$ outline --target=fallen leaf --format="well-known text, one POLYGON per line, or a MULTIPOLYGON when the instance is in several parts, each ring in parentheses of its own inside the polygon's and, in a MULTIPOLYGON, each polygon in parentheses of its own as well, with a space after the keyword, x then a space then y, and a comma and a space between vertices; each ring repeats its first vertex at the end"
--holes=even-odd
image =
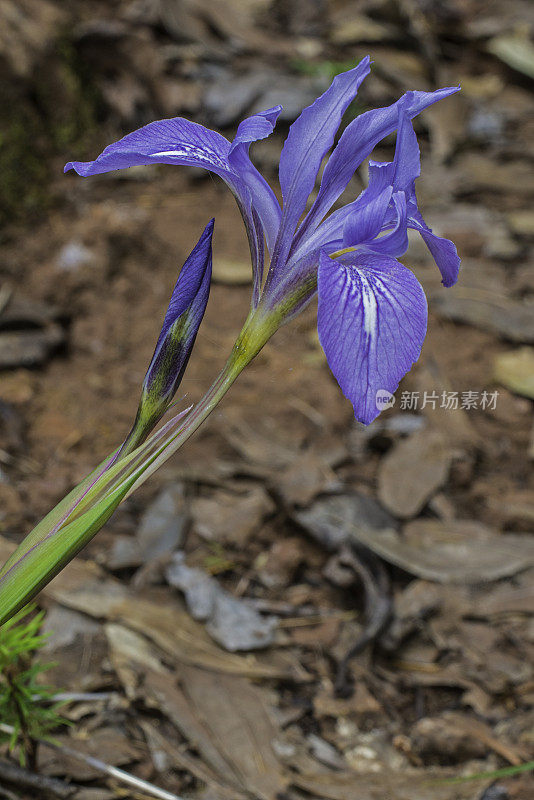
POLYGON ((322 457, 314 452, 304 451, 295 457, 287 468, 273 475, 273 480, 281 497, 286 505, 308 506, 313 499, 319 494, 332 492, 340 489, 341 485, 334 472, 322 457))
POLYGON ((264 691, 240 676, 219 676, 215 682, 212 675, 204 670, 182 665, 179 670, 179 686, 176 685, 176 676, 151 653, 147 639, 116 625, 108 625, 106 629, 113 662, 125 686, 130 687, 130 671, 135 668, 143 670, 143 690, 175 725, 194 748, 200 752, 208 768, 230 787, 248 791, 262 800, 272 800, 287 784, 282 768, 272 749, 272 742, 280 734, 272 720, 264 691))
POLYGON ((442 606, 441 588, 432 582, 421 580, 413 580, 408 585, 399 595, 395 596, 395 601, 393 607, 393 618, 391 623, 380 638, 380 645, 391 652, 396 650, 404 640, 421 628, 422 622, 437 613, 442 606))
POLYGON ((494 376, 495 380, 513 392, 534 399, 534 348, 530 347, 524 347, 517 350, 499 354, 496 356, 494 364, 494 376))
POLYGON ((355 494, 336 495, 318 500, 309 508, 294 513, 294 517, 298 523, 325 547, 329 550, 336 550, 351 540, 355 535, 355 531, 361 531, 371 537, 378 531, 394 529, 398 523, 371 497, 355 494))
POLYGON ((101 626, 87 615, 53 604, 47 612, 40 632, 49 636, 42 651, 47 661, 51 661, 54 665, 47 675, 48 682, 69 690, 87 692, 93 687, 100 688, 104 682, 102 664, 107 655, 106 641, 101 626))
POLYGON ((127 588, 117 580, 103 577, 103 573, 94 563, 75 559, 43 590, 45 594, 66 606, 83 612, 93 617, 121 623, 129 628, 146 634, 156 645, 183 664, 200 665, 209 670, 259 677, 288 677, 290 669, 261 663, 251 655, 245 657, 225 652, 214 643, 201 625, 193 619, 177 601, 169 599, 163 604, 160 599, 152 599, 149 592, 145 595, 127 588))
POLYGON ((266 800, 272 800, 287 786, 287 779, 272 749, 272 742, 280 734, 272 720, 264 691, 241 677, 226 675, 214 681, 207 671, 197 669, 186 669, 181 675, 181 680, 196 718, 204 719, 209 729, 212 741, 223 756, 231 765, 241 785, 254 795, 266 800))
MULTIPOLYGON (((94 757, 113 766, 124 766, 140 759, 144 751, 117 727, 110 726, 92 731, 90 737, 59 735, 55 735, 54 739, 58 744, 70 747, 86 755, 94 757)), ((75 781, 83 781, 101 778, 101 771, 87 763, 63 753, 47 748, 39 748, 39 771, 45 774, 54 776, 67 775, 75 781)))
POLYGON ((529 77, 534 79, 534 46, 528 38, 519 34, 506 34, 490 39, 487 45, 487 50, 513 69, 529 77))
MULTIPOLYGON (((473 800, 473 786, 468 784, 453 786, 444 784, 440 785, 439 781, 449 777, 457 777, 451 770, 417 770, 394 772, 388 769, 382 771, 366 773, 336 773, 332 772, 312 775, 301 775, 293 778, 294 785, 310 793, 312 797, 319 797, 328 800, 347 800, 353 798, 360 800, 384 800, 389 797, 398 800, 473 800)), ((486 778, 486 783, 491 782, 486 778)))
MULTIPOLYGON (((445 403, 440 402, 435 404, 429 403, 423 408, 422 412, 435 429, 439 430, 451 446, 457 446, 461 449, 469 449, 480 443, 481 438, 473 426, 467 411, 459 406, 452 414, 445 403)), ((425 362, 420 364, 415 376, 417 390, 424 399, 425 390, 430 397, 434 391, 441 398, 444 392, 449 393, 452 389, 445 367, 441 367, 437 359, 433 357, 425 362)))
POLYGON ((421 510, 429 499, 446 480, 448 475, 452 454, 443 437, 438 431, 422 430, 395 445, 380 462, 378 474, 378 496, 383 505, 394 515, 401 518, 413 517, 421 510))
POLYGON ((364 544, 384 559, 421 578, 446 583, 480 583, 513 575, 534 565, 534 538, 526 534, 497 534, 479 523, 467 520, 443 521, 428 519, 418 519, 406 525, 401 534, 391 530, 369 532, 355 528, 353 536, 354 540, 364 544))
POLYGON ((296 453, 273 433, 261 429, 257 426, 253 427, 238 419, 233 419, 224 431, 224 435, 229 444, 248 462, 253 465, 266 470, 269 474, 273 471, 282 469, 290 464, 296 453))
POLYGON ((188 751, 183 747, 174 746, 157 728, 146 720, 140 720, 139 723, 145 735, 152 757, 155 768, 159 771, 165 771, 168 766, 174 766, 180 770, 189 772, 209 787, 203 794, 203 800, 249 800, 250 796, 222 784, 214 771, 209 768, 201 758, 188 751))
POLYGON ((484 619, 512 615, 534 615, 534 570, 530 569, 517 576, 513 583, 504 582, 492 587, 491 592, 485 593, 481 596, 473 598, 469 604, 469 614, 476 618, 484 619))
POLYGON ((194 618, 206 623, 206 629, 213 639, 230 652, 263 648, 273 644, 277 622, 275 617, 262 615, 244 598, 236 598, 221 588, 215 579, 198 568, 191 568, 185 564, 183 553, 176 553, 165 572, 168 584, 183 591, 189 609, 194 618))
POLYGON ((188 514, 183 485, 175 484, 165 488, 143 512, 136 537, 141 551, 143 562, 157 557, 165 553, 170 552, 181 545, 185 529, 188 523, 188 514))
POLYGON ((206 497, 198 497, 192 500, 191 511, 194 522, 195 529, 199 535, 208 540, 214 540, 220 542, 229 542, 236 546, 244 546, 249 539, 260 527, 265 517, 273 513, 275 509, 274 504, 263 487, 256 486, 242 493, 219 490, 206 497))
POLYGON ((460 287, 458 290, 440 294, 434 298, 434 306, 441 315, 458 322, 471 325, 487 330, 513 342, 524 343, 534 342, 534 304, 514 302, 486 291, 482 297, 480 290, 460 287))
POLYGON ((181 545, 189 520, 189 512, 183 485, 178 483, 166 487, 144 510, 135 536, 120 535, 114 537, 112 547, 106 557, 106 566, 110 571, 143 565, 145 569, 137 573, 136 580, 142 580, 141 576, 146 575, 150 567, 149 562, 169 554, 181 545))

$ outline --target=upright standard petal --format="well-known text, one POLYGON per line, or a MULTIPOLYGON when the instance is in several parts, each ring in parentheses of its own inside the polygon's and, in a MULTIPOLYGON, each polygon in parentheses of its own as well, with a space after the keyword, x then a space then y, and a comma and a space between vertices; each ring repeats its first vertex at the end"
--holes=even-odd
POLYGON ((405 109, 401 107, 399 111, 399 120, 393 165, 393 188, 396 192, 400 190, 406 191, 412 186, 414 181, 420 176, 420 150, 416 135, 414 130, 412 121, 405 109))
POLYGON ((279 105, 264 111, 259 112, 243 120, 239 125, 235 136, 230 147, 230 154, 240 145, 247 146, 254 142, 268 137, 273 131, 282 108, 283 107, 279 105))
POLYGON ((393 393, 404 375, 418 358, 426 332, 427 306, 423 289, 413 274, 393 258, 369 253, 361 253, 342 263, 321 253, 318 275, 318 325, 319 337, 330 367, 343 392, 353 405, 356 419, 367 425, 380 413, 383 393, 393 393))
MULTIPOLYGON (((444 286, 449 287, 455 283, 459 274, 460 261, 455 246, 450 240, 439 237, 427 226, 418 210, 414 184, 420 173, 420 153, 416 135, 411 121, 406 113, 401 110, 395 153, 393 162, 369 162, 369 185, 361 197, 361 203, 367 201, 368 205, 364 212, 360 206, 348 217, 343 230, 343 246, 353 246, 363 241, 358 235, 361 228, 360 218, 371 217, 375 212, 375 226, 380 220, 381 232, 390 230, 386 235, 367 242, 369 248, 375 252, 391 255, 397 257, 405 253, 408 247, 407 229, 412 228, 420 233, 441 272, 444 286), (384 192, 387 184, 392 190, 392 202, 383 214, 379 214, 373 209, 379 192, 384 192)), ((317 229, 318 234, 331 218, 317 229)), ((333 217, 340 213, 334 212, 333 217)))
POLYGON ((319 191, 313 205, 299 229, 297 236, 299 241, 315 229, 347 186, 356 169, 380 141, 395 130, 399 122, 399 110, 403 110, 410 119, 434 103, 458 91, 460 87, 448 87, 431 93, 418 91, 408 92, 391 106, 366 112, 360 115, 347 126, 326 165, 323 174, 319 191))
POLYGON ((291 127, 281 154, 279 172, 280 183, 283 199, 282 219, 274 256, 275 260, 281 264, 285 261, 291 246, 291 240, 308 198, 314 187, 316 178, 323 158, 332 146, 343 115, 348 106, 355 96, 361 83, 370 71, 370 59, 366 56, 355 69, 336 75, 328 90, 303 111, 291 127))

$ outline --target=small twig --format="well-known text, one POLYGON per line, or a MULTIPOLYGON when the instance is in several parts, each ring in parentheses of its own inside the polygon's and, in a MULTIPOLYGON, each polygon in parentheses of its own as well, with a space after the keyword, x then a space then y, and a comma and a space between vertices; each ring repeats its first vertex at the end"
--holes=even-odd
MULTIPOLYGON (((78 760, 82 761, 102 773, 114 778, 119 781, 162 800, 186 800, 184 798, 160 788, 154 785, 120 769, 112 766, 94 757, 82 753, 64 745, 59 745, 49 741, 39 739, 39 743, 78 760)), ((14 729, 10 726, 0 722, 0 730, 11 735, 14 729)))
MULTIPOLYGON (((77 787, 60 780, 38 774, 20 766, 6 761, 0 760, 0 779, 20 788, 26 790, 38 791, 57 798, 61 800, 67 800, 75 794, 77 787)), ((9 795, 3 787, 4 796, 9 797, 9 795)), ((2 729, 10 727, 2 725, 2 729)))
POLYGON ((345 554, 348 563, 359 577, 363 585, 365 596, 365 610, 366 622, 363 631, 351 648, 341 660, 338 665, 335 683, 335 694, 340 697, 346 697, 352 694, 348 673, 349 662, 379 636, 390 622, 392 611, 392 602, 389 591, 390 590, 388 574, 379 558, 365 547, 353 544, 350 551, 345 554))
POLYGON ((54 703, 61 702, 69 703, 72 702, 90 702, 107 701, 114 697, 119 696, 117 692, 61 692, 53 695, 49 700, 54 703))

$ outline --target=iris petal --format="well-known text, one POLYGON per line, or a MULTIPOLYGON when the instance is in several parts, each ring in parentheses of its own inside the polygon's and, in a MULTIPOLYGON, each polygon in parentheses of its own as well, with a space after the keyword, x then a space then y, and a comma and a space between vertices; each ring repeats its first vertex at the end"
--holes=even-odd
POLYGON ((230 146, 230 156, 239 145, 247 145, 253 142, 260 140, 269 136, 273 131, 283 106, 278 105, 270 109, 253 115, 242 121, 239 125, 235 136, 230 146))
POLYGON ((372 240, 380 233, 385 216, 387 210, 392 196, 392 186, 387 186, 377 195, 366 202, 361 204, 361 208, 355 211, 350 215, 343 228, 343 240, 345 246, 354 246, 372 240))
MULTIPOLYGON (((235 175, 239 175, 250 191, 252 203, 262 224, 269 250, 273 251, 280 224, 281 211, 279 203, 271 188, 250 160, 249 153, 249 147, 251 143, 268 137, 273 131, 282 107, 278 106, 254 115, 241 122, 228 152, 228 162, 235 175)), ((262 243, 257 242, 257 249, 263 247, 262 243)))
POLYGON ((279 177, 284 203, 279 236, 275 251, 275 260, 281 264, 285 261, 291 246, 291 241, 301 215, 305 208, 307 200, 315 185, 315 181, 324 156, 332 146, 344 112, 355 96, 360 85, 370 70, 370 61, 367 56, 353 69, 336 76, 328 90, 303 111, 291 127, 280 157, 279 177))
POLYGON ((427 226, 419 212, 416 212, 407 219, 409 227, 419 232, 438 267, 442 276, 442 284, 448 288, 452 286, 457 282, 461 261, 458 255, 456 247, 451 240, 436 235, 431 228, 427 226))
POLYGON ((79 175, 88 176, 139 165, 155 163, 182 164, 206 168, 223 176, 228 169, 228 155, 231 145, 223 136, 197 123, 178 117, 153 122, 125 136, 118 141, 106 147, 102 153, 92 162, 68 162, 63 171, 74 169, 79 175))
POLYGON ((409 245, 407 231, 407 208, 406 197, 404 193, 399 191, 393 194, 393 200, 396 218, 393 230, 381 237, 376 239, 369 245, 374 252, 397 257, 403 255, 407 250, 409 245))
POLYGON ((330 367, 343 392, 353 405, 356 419, 368 425, 380 412, 381 406, 377 402, 383 392, 393 394, 400 380, 418 358, 426 332, 427 306, 423 289, 413 274, 393 258, 369 253, 362 253, 353 257, 349 263, 342 263, 321 253, 318 275, 318 325, 319 337, 330 367))
POLYGON ((407 92, 395 103, 388 107, 373 110, 363 113, 349 124, 341 136, 324 169, 318 196, 298 232, 299 238, 314 230, 321 221, 344 190, 358 167, 380 141, 396 129, 399 121, 399 110, 404 110, 410 119, 434 103, 458 91, 460 87, 448 87, 431 93, 418 91, 407 92))
POLYGON ((232 146, 225 137, 203 126, 180 117, 153 122, 127 135, 120 140, 108 146, 95 160, 88 162, 71 161, 66 164, 64 171, 72 169, 84 177, 135 166, 159 163, 199 167, 215 173, 225 181, 235 196, 246 225, 253 254, 262 248, 258 240, 264 233, 272 248, 278 231, 281 211, 279 204, 272 190, 248 158, 248 145, 253 140, 266 137, 273 128, 280 109, 274 108, 242 122, 232 146), (252 211, 253 205, 261 222, 260 231, 252 211))
POLYGON ((393 165, 394 172, 393 183, 394 190, 407 190, 414 180, 420 176, 420 151, 417 139, 411 119, 404 109, 399 110, 399 123, 393 165))

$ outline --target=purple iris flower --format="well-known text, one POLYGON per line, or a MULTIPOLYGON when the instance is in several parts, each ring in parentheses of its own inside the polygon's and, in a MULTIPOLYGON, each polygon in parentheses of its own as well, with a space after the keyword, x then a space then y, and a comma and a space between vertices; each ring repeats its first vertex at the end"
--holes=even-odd
POLYGON ((453 243, 434 234, 418 211, 414 183, 420 172, 419 150, 411 119, 429 106, 459 90, 456 86, 432 92, 410 91, 390 106, 362 113, 347 126, 334 147, 334 141, 343 115, 371 68, 367 57, 355 68, 336 76, 327 91, 303 111, 291 127, 281 153, 279 175, 283 206, 249 158, 249 144, 271 134, 281 107, 276 107, 243 120, 232 142, 212 130, 181 118, 153 122, 108 147, 92 162, 69 162, 65 167, 86 176, 137 165, 160 163, 200 166, 220 176, 232 190, 246 224, 253 266, 252 320, 271 334, 280 323, 294 316, 318 291, 318 331, 330 368, 353 406, 357 420, 368 424, 380 413, 377 397, 384 391, 393 393, 404 375, 419 356, 426 330, 427 312, 425 293, 411 271, 396 261, 408 248, 408 228, 419 232, 440 269, 444 286, 452 286, 457 280, 460 262, 453 243), (398 131, 394 161, 386 163, 369 162, 369 184, 356 200, 330 213, 355 171, 383 138, 398 131), (332 148, 315 197, 306 211, 323 159, 332 148), (270 255, 270 265, 264 281, 265 242, 270 255))

